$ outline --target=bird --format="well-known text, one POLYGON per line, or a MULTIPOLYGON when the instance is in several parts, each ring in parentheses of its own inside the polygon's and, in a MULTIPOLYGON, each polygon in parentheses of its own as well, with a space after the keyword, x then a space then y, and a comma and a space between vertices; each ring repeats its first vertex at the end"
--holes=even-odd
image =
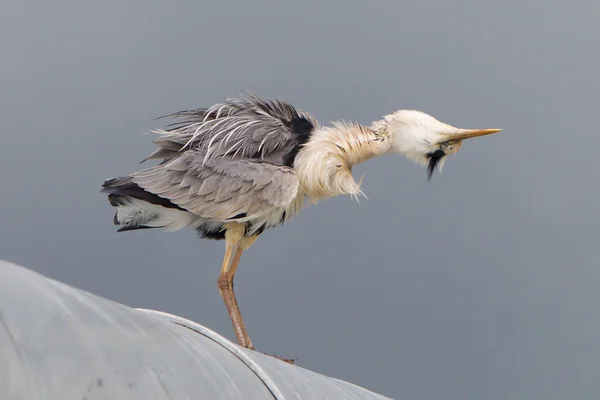
POLYGON ((209 107, 176 112, 159 118, 171 118, 177 121, 148 133, 157 135, 154 143, 158 148, 141 161, 158 160, 157 164, 128 175, 105 180, 100 191, 107 193, 110 204, 115 207, 114 224, 120 226, 119 232, 147 229, 174 231, 184 228, 193 228, 202 238, 225 241, 225 252, 217 285, 228 312, 238 344, 249 349, 254 349, 234 292, 234 278, 242 256, 267 229, 279 226, 297 215, 306 205, 339 195, 366 196, 361 189, 362 179, 357 182, 352 175, 352 167, 372 158, 388 154, 399 154, 426 167, 429 181, 436 169, 441 171, 448 157, 460 149, 464 140, 500 132, 502 129, 461 129, 440 121, 425 112, 405 108, 388 114, 366 126, 356 122, 336 121, 325 127, 309 114, 278 98, 265 98, 245 90, 239 96, 227 99, 209 107))

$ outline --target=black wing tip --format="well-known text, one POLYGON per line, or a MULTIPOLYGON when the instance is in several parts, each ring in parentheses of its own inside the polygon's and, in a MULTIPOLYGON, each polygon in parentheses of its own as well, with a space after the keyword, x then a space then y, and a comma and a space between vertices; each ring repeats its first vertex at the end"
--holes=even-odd
POLYGON ((132 181, 132 177, 122 177, 120 178, 113 178, 105 181, 103 185, 103 189, 99 192, 104 193, 108 193, 108 198, 111 205, 115 207, 124 205, 124 199, 129 198, 133 198, 144 201, 148 203, 161 206, 167 208, 178 209, 182 211, 187 211, 187 210, 170 201, 171 200, 159 196, 142 188, 132 181))
POLYGON ((108 178, 110 179, 105 179, 102 185, 103 191, 111 186, 117 179, 118 178, 108 178))
POLYGON ((115 177, 107 179, 103 182, 101 192, 104 192, 113 190, 123 185, 130 183, 132 178, 130 176, 126 176, 124 177, 115 177))
POLYGON ((117 230, 118 233, 123 232, 131 231, 136 230, 155 229, 160 228, 158 227, 153 227, 138 225, 132 226, 134 225, 125 225, 123 226, 117 230))

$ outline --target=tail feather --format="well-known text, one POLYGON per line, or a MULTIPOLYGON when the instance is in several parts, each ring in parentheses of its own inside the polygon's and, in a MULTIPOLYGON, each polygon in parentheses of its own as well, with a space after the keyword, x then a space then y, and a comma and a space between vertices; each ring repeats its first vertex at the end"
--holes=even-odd
POLYGON ((121 226, 116 232, 122 232, 134 230, 160 228, 170 231, 178 230, 193 223, 197 217, 168 200, 146 191, 133 182, 131 177, 120 177, 106 180, 103 185, 102 192, 107 193, 110 204, 117 209, 113 219, 114 224, 121 226))
POLYGON ((168 208, 172 208, 187 211, 167 199, 145 190, 132 181, 132 177, 127 177, 121 177, 109 179, 104 182, 101 192, 109 193, 109 201, 111 201, 111 205, 116 206, 113 202, 118 203, 118 198, 124 196, 131 197, 168 208))

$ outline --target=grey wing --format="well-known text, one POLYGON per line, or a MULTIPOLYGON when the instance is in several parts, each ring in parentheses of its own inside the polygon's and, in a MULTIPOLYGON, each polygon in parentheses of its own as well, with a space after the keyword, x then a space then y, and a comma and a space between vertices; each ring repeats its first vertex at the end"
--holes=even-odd
POLYGON ((234 158, 254 158, 290 165, 290 160, 285 160, 285 155, 307 140, 311 133, 319 123, 307 114, 296 109, 289 103, 279 100, 265 100, 247 92, 243 97, 231 99, 208 108, 179 112, 166 117, 179 117, 180 121, 166 128, 152 131, 159 136, 154 142, 159 148, 147 158, 168 160, 179 157, 184 150, 198 150, 204 154, 203 162, 219 157, 230 155, 234 158))
POLYGON ((266 218, 272 213, 282 212, 295 201, 298 192, 299 184, 295 173, 291 168, 257 160, 234 160, 228 156, 210 160, 202 164, 202 153, 188 151, 175 160, 132 174, 132 181, 147 191, 168 199, 173 203, 201 217, 217 221, 246 220, 266 218))

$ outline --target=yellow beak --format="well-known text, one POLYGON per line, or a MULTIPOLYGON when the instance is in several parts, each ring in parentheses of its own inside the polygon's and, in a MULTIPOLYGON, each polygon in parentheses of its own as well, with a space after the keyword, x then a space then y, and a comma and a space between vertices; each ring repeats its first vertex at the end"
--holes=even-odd
POLYGON ((469 130, 462 130, 461 133, 453 134, 448 135, 449 139, 454 140, 460 141, 471 138, 481 136, 487 135, 502 131, 502 129, 471 129, 469 130))

